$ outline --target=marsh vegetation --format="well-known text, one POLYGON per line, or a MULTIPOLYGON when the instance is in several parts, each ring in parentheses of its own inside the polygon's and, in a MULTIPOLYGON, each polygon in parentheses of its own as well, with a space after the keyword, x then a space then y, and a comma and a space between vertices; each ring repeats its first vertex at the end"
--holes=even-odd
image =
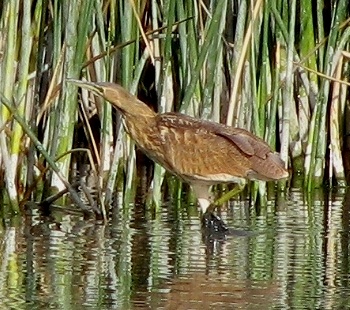
MULTIPOLYGON (((72 201, 84 208, 74 180, 83 163, 88 165, 96 192, 90 207, 105 213, 105 207, 111 203, 113 191, 122 191, 125 202, 132 201, 139 175, 136 168, 141 158, 121 125, 120 117, 112 111, 111 106, 65 82, 66 78, 118 82, 158 111, 177 111, 198 117, 245 128, 266 140, 288 164, 293 176, 292 185, 308 191, 324 185, 345 185, 349 161, 348 154, 349 112, 349 2, 345 0, 335 2, 318 0, 240 1, 231 0, 209 1, 153 1, 37 0, 19 1, 3 0, 0 5, 0 146, 1 188, 5 211, 19 212, 21 205, 30 199, 39 202, 53 194, 69 190, 72 201)), ((148 203, 160 204, 164 192, 180 199, 184 192, 182 183, 167 174, 160 166, 154 165, 147 173, 147 187, 152 189, 148 203)), ((266 196, 265 184, 252 184, 249 193, 253 198, 266 196)))

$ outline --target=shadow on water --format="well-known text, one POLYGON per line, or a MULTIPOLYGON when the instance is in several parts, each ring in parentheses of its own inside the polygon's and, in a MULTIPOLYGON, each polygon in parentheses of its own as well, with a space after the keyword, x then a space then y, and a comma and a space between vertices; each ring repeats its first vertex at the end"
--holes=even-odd
POLYGON ((59 207, 53 208, 51 214, 43 214, 39 208, 29 208, 26 217, 2 221, 0 233, 1 246, 0 265, 0 309, 78 309, 242 309, 348 309, 350 304, 349 224, 350 194, 339 191, 330 193, 317 192, 313 197, 305 197, 299 190, 291 190, 288 201, 269 201, 266 207, 257 209, 245 201, 234 201, 220 214, 231 229, 231 233, 224 239, 203 241, 201 223, 196 208, 192 206, 175 207, 173 203, 166 204, 155 214, 146 210, 140 205, 132 205, 128 208, 115 208, 107 225, 91 220, 85 220, 79 213, 65 212, 59 207))

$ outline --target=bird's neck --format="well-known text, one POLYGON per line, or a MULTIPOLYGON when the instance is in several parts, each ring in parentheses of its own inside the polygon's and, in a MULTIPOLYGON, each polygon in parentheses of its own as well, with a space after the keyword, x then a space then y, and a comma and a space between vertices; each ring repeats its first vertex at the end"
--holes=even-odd
POLYGON ((153 132, 156 125, 156 113, 146 105, 143 105, 131 111, 123 111, 124 124, 128 133, 135 142, 142 148, 146 147, 143 145, 148 139, 147 137, 153 132))
POLYGON ((127 119, 128 118, 134 119, 140 116, 149 117, 151 118, 157 114, 149 107, 146 104, 130 94, 128 94, 130 98, 128 98, 124 93, 124 97, 115 99, 114 97, 106 98, 107 102, 108 101, 127 119))

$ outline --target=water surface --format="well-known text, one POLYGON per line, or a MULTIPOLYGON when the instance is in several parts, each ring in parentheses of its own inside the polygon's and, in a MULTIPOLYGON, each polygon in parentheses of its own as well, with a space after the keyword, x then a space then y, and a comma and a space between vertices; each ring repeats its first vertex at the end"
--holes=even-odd
POLYGON ((92 220, 85 220, 79 213, 63 212, 57 207, 50 215, 44 215, 37 209, 28 211, 27 216, 2 221, 0 236, 1 243, 0 266, 0 309, 211 309, 350 309, 349 260, 349 196, 342 192, 327 194, 319 193, 307 199, 298 190, 291 190, 287 199, 278 199, 268 202, 267 206, 259 208, 246 201, 233 201, 220 215, 235 232, 225 240, 205 242, 202 235, 201 224, 195 206, 167 203, 157 212, 145 211, 141 205, 132 205, 126 209, 116 209, 108 225, 92 220))

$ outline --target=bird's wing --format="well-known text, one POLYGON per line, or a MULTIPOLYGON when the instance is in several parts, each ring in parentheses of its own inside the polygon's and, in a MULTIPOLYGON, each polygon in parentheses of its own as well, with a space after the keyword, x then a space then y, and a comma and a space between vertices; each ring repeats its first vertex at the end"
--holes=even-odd
POLYGON ((243 129, 230 127, 226 126, 219 126, 215 132, 219 136, 221 136, 229 140, 235 144, 242 152, 249 156, 257 156, 263 159, 265 159, 269 153, 273 152, 272 151, 269 145, 263 140, 253 135, 249 132, 243 129))
POLYGON ((174 113, 168 113, 164 114, 160 114, 159 117, 160 122, 170 128, 178 128, 184 130, 190 130, 195 133, 212 134, 225 139, 231 142, 247 156, 257 156, 263 159, 265 159, 268 154, 272 152, 270 146, 263 140, 244 129, 227 126, 223 124, 197 119, 185 115, 177 116, 180 114, 174 113))
POLYGON ((276 179, 285 174, 282 161, 279 158, 263 140, 242 129, 230 127, 220 124, 197 119, 185 115, 181 115, 174 113, 158 114, 157 125, 162 148, 162 161, 168 169, 175 173, 188 179, 194 176, 197 179, 215 180, 223 182, 234 180, 236 178, 247 178, 267 180, 276 179))
POLYGON ((243 129, 225 126, 224 128, 217 131, 217 134, 231 141, 245 154, 250 157, 251 167, 252 171, 249 172, 252 178, 257 179, 266 180, 282 178, 286 177, 288 174, 284 168, 285 164, 278 153, 274 152, 264 140, 243 129))
POLYGON ((228 139, 225 135, 217 135, 218 128, 215 123, 200 120, 184 115, 169 113, 158 115, 157 123, 158 131, 162 146, 162 161, 169 170, 187 179, 217 180, 222 182, 231 181, 235 178, 245 178, 249 169, 249 161, 246 156, 242 155, 241 147, 249 154, 255 150, 249 149, 249 145, 238 139, 238 143, 241 142, 239 147, 232 139, 228 139))

